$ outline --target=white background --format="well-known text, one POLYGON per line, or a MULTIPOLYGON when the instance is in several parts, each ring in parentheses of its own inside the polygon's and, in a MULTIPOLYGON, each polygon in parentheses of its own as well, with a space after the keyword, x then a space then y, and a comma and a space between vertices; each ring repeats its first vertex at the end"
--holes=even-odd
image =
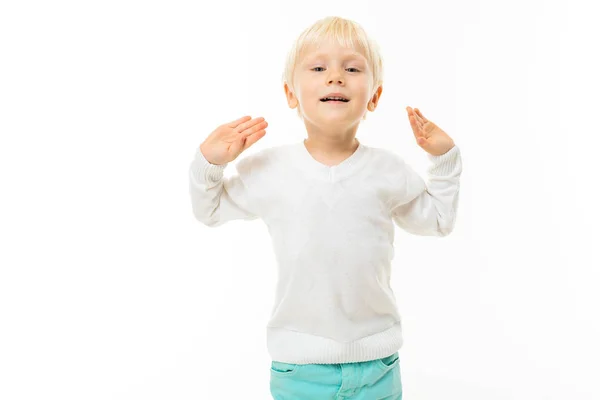
POLYGON ((397 229, 392 283, 403 319, 405 343, 400 351, 405 400, 599 399, 600 353, 598 223, 599 72, 597 15, 581 1, 316 1, 221 1, 217 2, 177 1, 4 1, 0 7, 0 399, 33 399, 270 399, 266 326, 274 297, 276 265, 266 227, 261 221, 234 221, 213 230, 193 218, 188 189, 188 169, 196 148, 217 125, 248 115, 265 117, 269 124, 267 135, 246 152, 304 139, 303 125, 286 103, 281 79, 286 54, 296 36, 319 18, 336 15, 358 21, 381 47, 385 64, 384 89, 379 107, 362 124, 356 137, 369 146, 392 148, 422 173, 428 164, 425 153, 415 142, 404 107, 415 107, 450 134, 462 150, 463 170, 458 220, 454 232, 446 238, 417 237, 397 229))

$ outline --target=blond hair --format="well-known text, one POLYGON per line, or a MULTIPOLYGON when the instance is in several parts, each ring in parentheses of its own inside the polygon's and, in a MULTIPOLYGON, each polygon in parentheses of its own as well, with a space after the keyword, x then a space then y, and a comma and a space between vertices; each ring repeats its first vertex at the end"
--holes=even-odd
MULTIPOLYGON (((365 31, 359 24, 354 21, 334 16, 330 16, 319 20, 302 32, 296 40, 288 54, 282 78, 283 84, 287 83, 291 91, 295 93, 294 84, 293 86, 295 70, 300 57, 308 46, 319 44, 324 41, 333 40, 343 47, 356 49, 366 58, 372 75, 373 91, 370 95, 372 97, 375 93, 378 87, 382 85, 383 81, 383 62, 378 45, 372 40, 368 36, 365 31)), ((303 118, 300 104, 298 104, 297 111, 299 117, 303 118)), ((361 119, 366 120, 367 110, 361 119)))

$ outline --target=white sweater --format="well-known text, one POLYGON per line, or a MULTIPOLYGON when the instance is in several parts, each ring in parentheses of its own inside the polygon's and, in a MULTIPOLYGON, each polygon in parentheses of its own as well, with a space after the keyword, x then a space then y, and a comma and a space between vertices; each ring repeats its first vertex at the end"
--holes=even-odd
POLYGON ((272 360, 300 364, 318 363, 323 364, 367 361, 385 357, 399 350, 402 344, 401 321, 393 291, 390 286, 390 267, 394 254, 394 224, 412 234, 444 237, 454 229, 459 195, 459 180, 462 169, 459 147, 455 146, 443 156, 432 156, 426 153, 431 163, 427 171, 428 183, 397 155, 389 150, 361 144, 351 156, 335 166, 324 165, 312 157, 302 142, 263 149, 237 159, 235 175, 224 177, 225 165, 208 164, 198 147, 189 169, 189 187, 193 212, 196 219, 208 226, 216 227, 235 219, 252 220, 259 218, 265 223, 271 236, 277 264, 278 275, 275 300, 267 328, 267 348, 272 360))

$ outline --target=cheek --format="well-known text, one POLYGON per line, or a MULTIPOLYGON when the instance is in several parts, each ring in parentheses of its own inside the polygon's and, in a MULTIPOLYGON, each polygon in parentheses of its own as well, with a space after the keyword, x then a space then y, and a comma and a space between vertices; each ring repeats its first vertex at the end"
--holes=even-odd
POLYGON ((319 98, 319 92, 318 88, 312 87, 307 85, 302 88, 301 93, 301 97, 298 98, 302 101, 305 102, 305 101, 312 102, 316 99, 317 101, 319 98))
POLYGON ((318 94, 318 85, 309 82, 305 84, 304 89, 305 96, 311 96, 316 94, 317 92, 318 94))
POLYGON ((361 91, 361 95, 360 96, 362 100, 366 103, 371 100, 371 94, 368 87, 364 87, 361 91))

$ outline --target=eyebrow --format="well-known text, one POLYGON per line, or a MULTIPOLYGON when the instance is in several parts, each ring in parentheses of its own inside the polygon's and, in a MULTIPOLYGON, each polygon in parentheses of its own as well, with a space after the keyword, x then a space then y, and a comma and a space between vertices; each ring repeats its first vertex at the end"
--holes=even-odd
MULTIPOLYGON (((351 58, 356 58, 362 61, 364 60, 364 56, 362 54, 353 52, 354 53, 347 53, 342 57, 346 59, 351 58)), ((329 56, 329 53, 325 53, 321 52, 322 53, 311 54, 313 55, 309 55, 305 58, 310 59, 319 58, 325 56, 329 56)))

